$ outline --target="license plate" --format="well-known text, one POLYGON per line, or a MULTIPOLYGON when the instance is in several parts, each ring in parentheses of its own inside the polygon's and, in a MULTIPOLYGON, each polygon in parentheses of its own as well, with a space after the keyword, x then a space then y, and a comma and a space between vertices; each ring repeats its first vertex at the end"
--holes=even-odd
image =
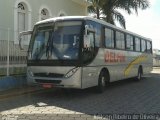
POLYGON ((45 88, 52 88, 54 86, 51 84, 43 84, 42 86, 45 88))

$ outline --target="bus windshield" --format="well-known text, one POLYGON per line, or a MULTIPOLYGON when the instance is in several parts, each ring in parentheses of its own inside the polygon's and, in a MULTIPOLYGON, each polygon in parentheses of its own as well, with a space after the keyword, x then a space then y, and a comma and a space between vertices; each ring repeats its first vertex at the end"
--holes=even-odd
POLYGON ((31 60, 77 60, 79 55, 79 49, 80 37, 82 22, 80 21, 65 21, 61 22, 57 22, 54 24, 54 28, 51 24, 50 26, 45 25, 39 25, 35 30, 31 41, 29 53, 30 54, 28 59, 31 60))

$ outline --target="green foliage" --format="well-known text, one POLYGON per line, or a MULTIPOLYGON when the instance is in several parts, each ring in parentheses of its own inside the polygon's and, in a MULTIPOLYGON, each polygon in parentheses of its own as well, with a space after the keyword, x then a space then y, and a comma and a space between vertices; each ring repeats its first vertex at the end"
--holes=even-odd
POLYGON ((125 22, 126 24, 124 16, 119 12, 119 10, 123 10, 127 12, 129 15, 135 13, 138 15, 138 11, 139 9, 144 10, 148 8, 149 6, 149 1, 147 0, 89 0, 87 1, 91 3, 91 4, 88 8, 88 12, 91 13, 93 13, 97 15, 97 19, 103 19, 108 22, 112 24, 115 24, 115 21, 118 21, 123 28, 126 28, 125 22))

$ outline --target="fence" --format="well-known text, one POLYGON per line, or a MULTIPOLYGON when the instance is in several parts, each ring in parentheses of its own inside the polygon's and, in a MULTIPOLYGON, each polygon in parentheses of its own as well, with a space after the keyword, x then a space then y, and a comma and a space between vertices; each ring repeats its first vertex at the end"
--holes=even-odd
POLYGON ((0 29, 0 76, 7 76, 18 75, 25 74, 26 72, 26 54, 27 52, 22 51, 19 49, 19 45, 17 44, 15 44, 14 37, 16 33, 16 32, 11 29, 1 28, 0 29))

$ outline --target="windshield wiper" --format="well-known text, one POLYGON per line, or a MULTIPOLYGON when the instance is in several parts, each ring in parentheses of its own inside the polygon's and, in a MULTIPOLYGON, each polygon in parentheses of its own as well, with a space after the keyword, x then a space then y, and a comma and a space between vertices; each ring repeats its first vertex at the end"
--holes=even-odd
POLYGON ((43 56, 43 49, 38 50, 40 49, 39 48, 35 48, 37 49, 37 53, 35 55, 35 60, 40 60, 41 56, 42 54, 43 56))
POLYGON ((47 42, 46 51, 46 56, 47 60, 50 56, 49 57, 49 52, 51 52, 50 54, 52 55, 52 45, 53 47, 52 41, 54 40, 52 40, 54 36, 53 37, 53 33, 51 33, 47 42))

